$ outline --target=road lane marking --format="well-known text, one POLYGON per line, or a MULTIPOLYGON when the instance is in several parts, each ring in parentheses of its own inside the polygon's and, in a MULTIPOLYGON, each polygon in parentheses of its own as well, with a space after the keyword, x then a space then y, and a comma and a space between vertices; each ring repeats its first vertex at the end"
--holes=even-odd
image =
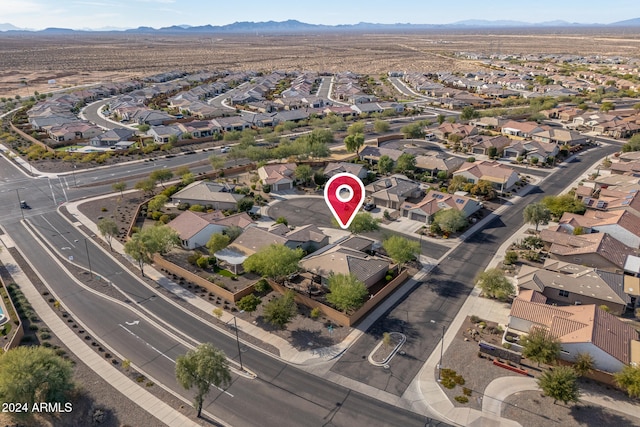
MULTIPOLYGON (((121 324, 117 324, 130 334, 147 345, 149 347, 158 353, 162 356, 173 362, 175 365, 176 361, 168 356, 163 352, 144 340, 126 327, 121 324)), ((217 389, 222 392, 230 396, 230 397, 234 397, 234 395, 225 390, 221 388, 216 386, 217 389)), ((127 323, 128 325, 128 322, 124 322, 127 323)))
POLYGON ((44 215, 41 215, 41 217, 56 233, 68 243, 71 247, 75 248, 76 246, 61 233, 44 215))
POLYGON ((147 342, 123 325, 122 324, 118 324, 118 325, 130 334, 139 340, 158 353, 175 364, 176 362, 175 360, 168 356, 163 352, 158 349, 151 344, 147 342))

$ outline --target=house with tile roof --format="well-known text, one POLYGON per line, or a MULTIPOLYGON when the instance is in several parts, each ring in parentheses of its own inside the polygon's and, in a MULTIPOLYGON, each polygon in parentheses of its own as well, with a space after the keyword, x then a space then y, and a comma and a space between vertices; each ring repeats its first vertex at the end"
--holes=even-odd
POLYGON ((502 135, 493 136, 491 135, 473 135, 465 138, 460 142, 463 148, 474 154, 488 155, 489 148, 495 148, 498 156, 501 156, 505 148, 510 145, 513 141, 507 137, 502 135))
POLYGON ((366 186, 365 188, 367 196, 371 198, 372 203, 386 208, 399 210, 407 199, 421 197, 423 194, 419 184, 406 178, 405 176, 396 174, 389 177, 382 178, 366 186))
POLYGON ((638 217, 640 217, 640 190, 634 185, 630 185, 628 190, 619 190, 616 188, 600 188, 599 198, 587 197, 583 197, 582 201, 588 209, 604 211, 609 211, 624 210, 629 212, 638 217))
POLYGON ((464 215, 467 218, 482 208, 482 204, 477 200, 469 197, 458 195, 445 193, 438 191, 429 191, 421 201, 417 203, 412 203, 406 202, 402 205, 401 212, 402 216, 428 224, 430 224, 435 214, 441 210, 454 209, 461 211, 464 215))
POLYGON ((582 134, 576 131, 565 129, 551 128, 551 129, 535 132, 531 134, 531 138, 535 141, 538 141, 544 143, 549 143, 559 145, 567 145, 571 146, 580 145, 584 145, 588 143, 588 138, 582 134))
POLYGON ((292 249, 300 248, 306 251, 312 251, 323 247, 328 244, 328 237, 318 228, 314 225, 309 225, 290 230, 285 224, 277 224, 268 229, 257 227, 249 227, 235 240, 226 248, 213 254, 221 265, 237 274, 243 271, 243 263, 248 257, 272 244, 284 245, 292 249))
POLYGON ((363 180, 367 177, 368 171, 363 165, 359 164, 352 163, 346 162, 329 162, 326 166, 324 170, 324 176, 329 178, 339 173, 350 173, 357 176, 363 180))
POLYGON ((516 277, 517 286, 519 290, 529 289, 540 293, 547 297, 548 302, 560 305, 579 305, 594 304, 599 306, 603 305, 607 306, 612 314, 622 316, 631 300, 625 292, 623 274, 575 265, 577 271, 570 274, 524 265, 516 277))
POLYGON ((188 203, 192 205, 196 204, 204 206, 208 206, 216 210, 235 210, 237 207, 237 202, 243 198, 243 195, 234 193, 232 189, 226 185, 213 182, 203 181, 196 181, 170 196, 173 203, 188 203))
POLYGON ((559 148, 556 144, 530 140, 517 140, 511 142, 508 146, 504 148, 504 157, 515 158, 522 156, 528 159, 537 158, 539 163, 543 163, 550 157, 556 157, 559 152, 559 148))
POLYGON ((100 146, 107 147, 115 146, 118 142, 129 141, 135 138, 136 131, 126 128, 114 128, 92 138, 89 142, 90 146, 102 147, 100 146))
POLYGON ((616 239, 628 246, 634 248, 640 248, 640 218, 625 210, 606 211, 588 210, 584 215, 580 215, 568 212, 564 213, 559 222, 560 227, 567 230, 567 232, 573 234, 577 227, 580 227, 583 233, 587 234, 596 232, 607 233, 616 239))
POLYGON ((606 233, 597 233, 578 235, 566 234, 558 226, 542 230, 539 236, 544 243, 549 254, 552 258, 572 263, 583 265, 608 271, 621 272, 627 256, 637 254, 635 249, 628 246, 606 233))
POLYGON ((540 132, 545 130, 535 122, 521 122, 512 120, 503 124, 501 130, 502 134, 507 136, 513 139, 521 139, 530 138, 533 133, 540 132))
POLYGON ((297 167, 296 163, 277 163, 275 164, 268 164, 258 168, 258 174, 263 184, 271 185, 271 191, 276 192, 281 191, 292 190, 294 186, 295 178, 294 174, 297 167))
POLYGON ((300 262, 301 268, 320 277, 322 285, 327 286, 329 277, 334 274, 353 274, 368 287, 373 285, 384 279, 388 271, 393 266, 387 259, 365 253, 358 250, 343 246, 340 243, 328 246, 321 250, 304 257, 300 262))
POLYGON ((498 162, 492 161, 486 161, 480 160, 472 163, 467 162, 454 173, 453 176, 463 175, 470 183, 476 183, 481 180, 490 181, 495 189, 502 192, 507 191, 516 184, 519 179, 518 174, 511 168, 498 162))
POLYGON ((247 213, 244 212, 228 216, 224 216, 221 211, 215 211, 208 213, 200 213, 187 210, 179 215, 166 225, 177 232, 180 238, 181 246, 185 249, 192 250, 200 247, 204 247, 209 240, 212 234, 221 233, 227 228, 231 226, 237 226, 244 229, 254 223, 247 213))
POLYGON ((508 322, 509 329, 525 333, 530 332, 532 328, 543 328, 560 341, 561 347, 560 358, 569 361, 573 361, 578 353, 588 353, 593 357, 595 368, 604 371, 614 373, 619 371, 634 360, 638 360, 638 346, 639 334, 634 327, 601 309, 596 304, 570 306, 562 307, 545 304, 540 297, 547 299, 533 290, 518 296, 512 304, 508 322))

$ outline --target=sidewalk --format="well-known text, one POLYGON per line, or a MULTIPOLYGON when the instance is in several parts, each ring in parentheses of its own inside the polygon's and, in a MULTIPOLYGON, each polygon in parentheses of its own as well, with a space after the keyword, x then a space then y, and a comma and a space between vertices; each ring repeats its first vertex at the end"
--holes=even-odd
POLYGON ((64 344, 80 360, 117 390, 160 421, 170 426, 198 426, 198 424, 192 421, 130 379, 95 352, 68 327, 58 316, 40 294, 11 255, 7 249, 16 246, 7 234, 0 235, 0 240, 5 248, 0 253, 0 261, 6 266, 11 266, 11 276, 42 320, 49 328, 64 344))

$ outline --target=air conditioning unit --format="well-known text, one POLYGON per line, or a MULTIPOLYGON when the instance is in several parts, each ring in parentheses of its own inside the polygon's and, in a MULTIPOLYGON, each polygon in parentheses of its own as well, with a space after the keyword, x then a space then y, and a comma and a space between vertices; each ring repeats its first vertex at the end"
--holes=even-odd
POLYGON ((581 305, 581 301, 575 301, 574 305, 577 305, 575 306, 580 305, 581 305))

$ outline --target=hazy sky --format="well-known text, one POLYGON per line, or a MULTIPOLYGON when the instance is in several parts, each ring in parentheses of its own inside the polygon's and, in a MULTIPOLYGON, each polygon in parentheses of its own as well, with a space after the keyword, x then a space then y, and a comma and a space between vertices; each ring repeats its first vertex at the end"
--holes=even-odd
POLYGON ((583 23, 608 23, 640 17, 640 8, 637 0, 580 1, 568 0, 535 0, 526 2, 515 0, 463 0, 453 1, 431 0, 409 0, 398 2, 386 0, 346 0, 294 1, 236 0, 0 0, 0 23, 9 23, 21 28, 40 29, 48 27, 60 27, 76 29, 88 28, 95 29, 108 27, 125 28, 148 26, 156 28, 173 25, 224 25, 239 21, 279 21, 294 19, 313 24, 352 24, 360 22, 386 23, 442 24, 471 19, 498 20, 515 20, 529 22, 540 22, 558 20, 583 23))

